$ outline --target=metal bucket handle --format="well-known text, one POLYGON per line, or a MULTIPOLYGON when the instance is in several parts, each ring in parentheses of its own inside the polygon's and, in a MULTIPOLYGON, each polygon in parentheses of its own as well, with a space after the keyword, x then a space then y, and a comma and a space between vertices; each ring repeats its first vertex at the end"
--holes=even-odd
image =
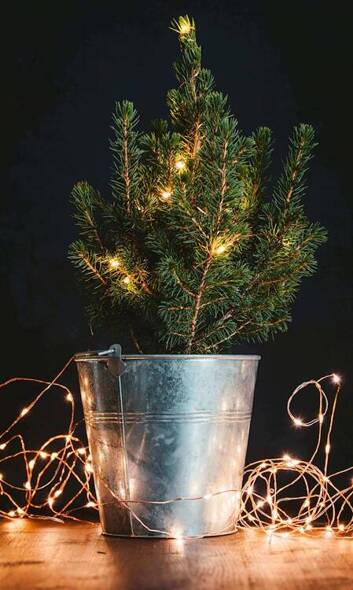
POLYGON ((98 356, 107 356, 105 365, 111 376, 115 379, 121 376, 125 370, 125 364, 122 360, 122 349, 121 345, 117 344, 112 344, 108 350, 97 352, 98 356))

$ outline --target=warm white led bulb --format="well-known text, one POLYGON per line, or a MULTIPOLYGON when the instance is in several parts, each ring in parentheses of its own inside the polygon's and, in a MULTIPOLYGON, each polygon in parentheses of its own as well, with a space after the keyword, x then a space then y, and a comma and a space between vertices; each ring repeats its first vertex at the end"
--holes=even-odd
POLYGON ((186 164, 185 160, 181 159, 177 159, 175 162, 175 168, 179 171, 185 169, 186 165, 186 164))
POLYGON ((191 24, 188 22, 183 22, 179 27, 179 31, 181 35, 187 35, 190 33, 191 29, 191 24))
POLYGON ((172 193, 170 189, 165 189, 161 191, 160 195, 160 199, 165 202, 169 201, 171 199, 172 193))
POLYGON ((109 260, 109 265, 112 270, 117 269, 120 265, 121 264, 119 259, 115 257, 109 260))

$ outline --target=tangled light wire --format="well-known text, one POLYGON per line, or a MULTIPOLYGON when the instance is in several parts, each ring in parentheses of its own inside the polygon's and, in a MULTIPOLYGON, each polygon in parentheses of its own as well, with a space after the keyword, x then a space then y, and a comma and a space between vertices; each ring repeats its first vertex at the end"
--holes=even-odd
MULTIPOLYGON (((304 382, 293 391, 287 402, 287 411, 293 425, 298 428, 317 427, 317 434, 313 452, 307 461, 287 454, 279 458, 262 459, 248 465, 244 472, 244 482, 240 503, 240 514, 237 524, 238 528, 257 527, 270 536, 276 534, 287 536, 299 533, 309 535, 321 533, 328 537, 353 538, 353 480, 341 488, 338 480, 347 482, 349 472, 353 473, 353 465, 335 473, 329 473, 329 459, 334 421, 339 394, 341 389, 340 378, 334 373, 317 379, 304 382), (318 392, 318 412, 312 420, 306 420, 292 413, 292 405, 295 398, 302 390, 312 384, 318 392), (321 384, 328 381, 334 383, 335 391, 330 399, 321 384), (320 453, 322 466, 318 466, 320 453)), ((28 517, 34 519, 49 519, 61 522, 68 519, 90 522, 88 518, 78 518, 74 513, 83 509, 98 509, 93 483, 91 458, 87 445, 76 433, 82 421, 77 415, 74 396, 68 387, 58 381, 72 361, 72 357, 51 382, 38 379, 15 377, 0 384, 0 390, 20 382, 29 382, 43 387, 32 400, 0 434, 0 517, 11 519, 28 517), (36 450, 27 444, 23 433, 15 431, 17 427, 53 388, 58 388, 68 406, 67 428, 61 433, 48 438, 36 450), (22 465, 23 483, 18 482, 18 461, 22 465), (16 482, 5 474, 12 471, 16 464, 16 482)), ((113 494, 134 517, 134 511, 127 500, 123 500, 113 494)), ((213 496, 235 490, 221 490, 207 496, 213 496)), ((167 537, 178 537, 171 531, 162 531, 167 537)), ((161 503, 179 501, 181 497, 174 500, 161 500, 161 503)), ((182 498, 191 501, 201 498, 182 498)), ((148 504, 148 500, 139 501, 148 504)))

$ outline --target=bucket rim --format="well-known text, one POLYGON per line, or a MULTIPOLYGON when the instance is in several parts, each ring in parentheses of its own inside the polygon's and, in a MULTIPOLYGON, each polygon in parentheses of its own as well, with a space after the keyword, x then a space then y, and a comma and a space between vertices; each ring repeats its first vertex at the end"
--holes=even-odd
MULTIPOLYGON (((231 361, 257 361, 261 360, 261 356, 252 354, 248 355, 228 354, 220 355, 204 354, 121 354, 121 360, 125 361, 164 360, 166 361, 171 360, 191 360, 214 361, 220 360, 231 361)), ((115 358, 110 355, 101 356, 98 351, 89 351, 85 352, 77 353, 74 357, 75 362, 103 362, 110 358, 115 358)))

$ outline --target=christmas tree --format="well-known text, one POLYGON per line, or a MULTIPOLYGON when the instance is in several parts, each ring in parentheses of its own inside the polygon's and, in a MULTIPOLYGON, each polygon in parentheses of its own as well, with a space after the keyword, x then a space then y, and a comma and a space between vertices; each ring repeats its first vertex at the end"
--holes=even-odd
POLYGON ((246 341, 265 341, 276 333, 287 329, 292 304, 303 277, 311 275, 316 269, 315 251, 326 239, 325 231, 319 224, 310 222, 304 212, 305 177, 315 144, 313 127, 302 123, 293 130, 282 172, 277 182, 270 182, 269 173, 272 151, 272 135, 270 129, 261 126, 249 137, 243 134, 229 109, 227 96, 216 90, 211 72, 201 66, 201 47, 197 44, 195 22, 187 17, 181 17, 171 24, 180 41, 180 56, 174 67, 179 86, 166 95, 171 121, 159 120, 152 122, 150 133, 143 133, 138 129, 139 117, 130 101, 117 102, 113 116, 113 137, 111 144, 114 164, 110 200, 105 199, 86 182, 80 182, 73 188, 72 197, 80 239, 71 245, 70 256, 84 284, 88 299, 87 308, 92 326, 107 321, 126 331, 127 323, 136 348, 141 351, 141 332, 144 336, 143 351, 189 353, 218 353, 235 343, 246 341))

